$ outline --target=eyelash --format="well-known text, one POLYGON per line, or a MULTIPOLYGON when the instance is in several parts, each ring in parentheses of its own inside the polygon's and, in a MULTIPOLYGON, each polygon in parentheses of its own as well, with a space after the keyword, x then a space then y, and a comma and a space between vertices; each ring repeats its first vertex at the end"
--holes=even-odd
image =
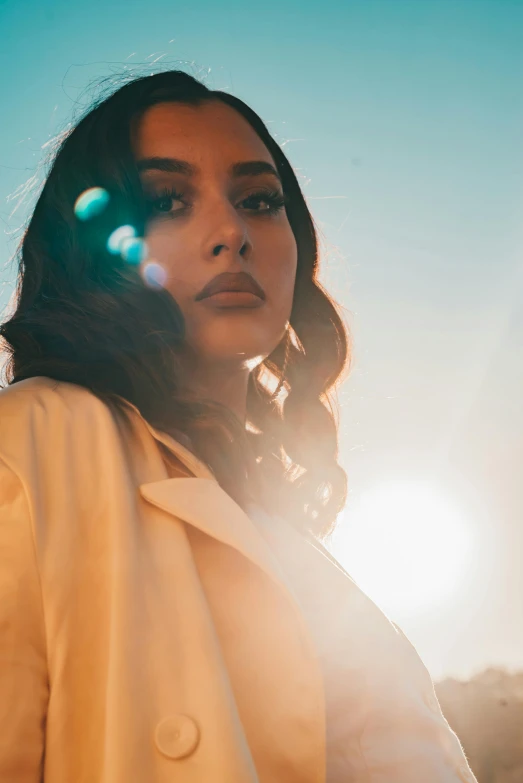
MULTIPOLYGON (((267 215, 274 215, 280 212, 286 204, 287 200, 279 191, 273 190, 260 190, 247 196, 240 203, 251 200, 265 201, 269 209, 261 210, 254 210, 254 214, 267 215)), ((166 187, 148 199, 148 212, 168 216, 171 212, 160 212, 155 209, 156 204, 166 198, 174 200, 183 200, 183 194, 179 192, 174 188, 168 188, 166 187)), ((173 214, 184 211, 184 208, 177 210, 173 214)))

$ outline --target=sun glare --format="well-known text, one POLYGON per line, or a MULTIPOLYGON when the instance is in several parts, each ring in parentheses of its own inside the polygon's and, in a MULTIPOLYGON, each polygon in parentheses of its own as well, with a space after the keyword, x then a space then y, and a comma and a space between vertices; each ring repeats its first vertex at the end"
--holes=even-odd
POLYGON ((345 515, 331 541, 330 549, 363 590, 386 612, 394 616, 411 614, 451 600, 466 572, 471 550, 470 532, 457 507, 434 486, 422 483, 394 481, 382 484, 362 494, 358 502, 348 506, 345 515))

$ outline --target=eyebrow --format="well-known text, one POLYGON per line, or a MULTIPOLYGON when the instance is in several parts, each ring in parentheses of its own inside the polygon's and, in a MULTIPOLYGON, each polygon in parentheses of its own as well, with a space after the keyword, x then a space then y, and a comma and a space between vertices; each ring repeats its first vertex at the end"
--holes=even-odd
MULTIPOLYGON (((177 158, 165 157, 149 157, 138 161, 137 166, 139 172, 153 170, 171 173, 178 173, 189 177, 194 176, 199 172, 198 167, 186 161, 177 158)), ((281 178, 274 166, 266 161, 256 160, 246 161, 238 162, 230 166, 229 173, 231 177, 236 178, 266 174, 270 174, 276 178, 281 184, 281 178)))

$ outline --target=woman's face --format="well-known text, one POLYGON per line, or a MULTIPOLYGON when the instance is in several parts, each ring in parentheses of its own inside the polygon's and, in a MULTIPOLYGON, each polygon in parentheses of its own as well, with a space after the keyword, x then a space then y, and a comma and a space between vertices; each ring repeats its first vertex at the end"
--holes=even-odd
POLYGON ((297 264, 297 247, 284 207, 279 204, 283 193, 271 154, 245 119, 231 107, 218 100, 195 106, 171 102, 155 105, 146 111, 137 125, 133 143, 147 200, 151 202, 146 234, 149 255, 163 267, 167 275, 164 285, 179 305, 185 320, 187 341, 201 360, 251 368, 272 352, 283 337, 291 311, 297 264), (234 274, 246 273, 262 297, 249 293, 223 293, 199 299, 198 295, 218 274, 232 273, 225 287, 234 287, 234 274))

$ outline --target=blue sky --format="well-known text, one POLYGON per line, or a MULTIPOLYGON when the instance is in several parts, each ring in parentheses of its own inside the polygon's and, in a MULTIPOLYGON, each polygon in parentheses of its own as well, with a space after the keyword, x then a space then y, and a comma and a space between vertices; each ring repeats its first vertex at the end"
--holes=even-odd
MULTIPOLYGON (((233 2, 137 3, 0 0, 2 122, 0 126, 0 255, 1 307, 7 302, 14 280, 13 268, 6 264, 31 201, 12 216, 15 190, 36 171, 45 143, 69 122, 75 107, 85 105, 87 84, 124 68, 153 69, 152 61, 201 73, 211 87, 229 90, 250 103, 265 120, 295 166, 321 233, 325 259, 322 278, 344 309, 354 338, 354 371, 341 390, 341 457, 352 489, 341 525, 358 527, 358 501, 384 481, 429 482, 461 508, 475 551, 451 601, 415 614, 398 605, 394 611, 436 677, 450 672, 464 676, 490 663, 523 667, 523 492, 521 488, 523 357, 523 264, 521 256, 521 221, 523 178, 523 4, 517 0, 367 0, 317 3, 272 1, 256 5, 233 2)), ((336 553, 350 570, 362 565, 357 550, 339 542, 336 553)))

